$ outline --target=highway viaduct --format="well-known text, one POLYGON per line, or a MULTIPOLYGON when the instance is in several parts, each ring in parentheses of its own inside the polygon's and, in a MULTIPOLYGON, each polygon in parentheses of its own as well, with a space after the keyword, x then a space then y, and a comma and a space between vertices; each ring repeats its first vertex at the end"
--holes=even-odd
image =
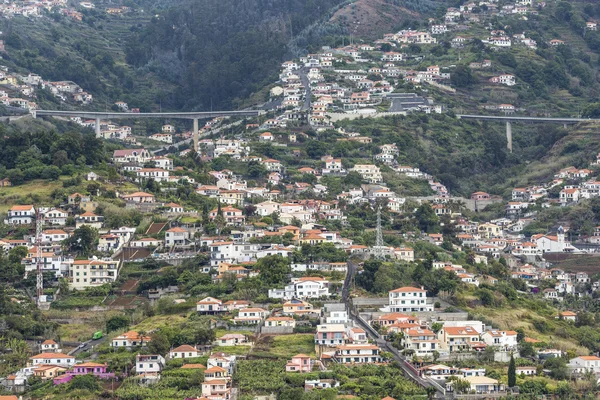
POLYGON ((96 135, 100 135, 100 123, 102 120, 117 119, 150 118, 173 119, 187 119, 193 121, 193 131, 194 149, 198 152, 198 120, 220 117, 251 117, 263 114, 266 111, 256 110, 229 111, 191 112, 170 112, 148 113, 103 112, 75 111, 45 110, 35 110, 31 112, 33 117, 42 116, 77 117, 84 119, 95 119, 95 129, 96 135))
POLYGON ((499 122, 506 122, 506 127, 507 147, 512 154, 512 122, 539 123, 556 123, 563 124, 565 127, 570 124, 574 124, 582 122, 600 122, 600 119, 576 118, 563 118, 541 117, 530 117, 508 116, 494 116, 482 115, 462 114, 458 114, 456 118, 463 119, 468 119, 488 121, 499 122))

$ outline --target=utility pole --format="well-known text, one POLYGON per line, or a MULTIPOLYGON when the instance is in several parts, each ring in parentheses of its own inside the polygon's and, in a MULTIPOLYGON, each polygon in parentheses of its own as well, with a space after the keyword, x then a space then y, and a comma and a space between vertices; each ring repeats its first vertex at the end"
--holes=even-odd
POLYGON ((36 296, 37 296, 36 300, 38 307, 41 305, 41 297, 43 294, 43 272, 42 255, 43 257, 42 248, 42 234, 43 216, 41 212, 39 206, 36 211, 36 235, 35 239, 36 245, 36 296))

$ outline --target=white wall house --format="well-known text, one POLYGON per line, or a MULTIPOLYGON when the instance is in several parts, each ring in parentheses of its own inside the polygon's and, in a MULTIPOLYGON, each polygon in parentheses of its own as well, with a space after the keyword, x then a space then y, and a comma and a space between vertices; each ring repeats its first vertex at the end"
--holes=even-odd
POLYGON ((283 289, 269 289, 269 297, 274 298, 279 298, 288 300, 294 298, 319 298, 323 296, 330 296, 329 287, 329 282, 325 279, 318 277, 303 277, 301 278, 293 278, 291 283, 283 289))
POLYGON ((385 312, 414 312, 433 311, 433 304, 427 302, 427 291, 421 288, 409 287, 402 287, 389 292, 389 306, 385 308, 385 312))
POLYGON ((137 374, 154 373, 160 373, 165 365, 165 359, 160 355, 146 355, 138 354, 136 357, 136 366, 135 366, 137 374))

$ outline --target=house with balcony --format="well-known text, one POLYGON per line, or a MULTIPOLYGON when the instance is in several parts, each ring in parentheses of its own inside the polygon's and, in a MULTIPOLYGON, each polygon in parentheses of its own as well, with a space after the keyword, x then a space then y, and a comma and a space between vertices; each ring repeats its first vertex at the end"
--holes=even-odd
POLYGON ((36 211, 33 205, 14 205, 8 210, 7 217, 4 221, 5 224, 12 225, 31 225, 36 218, 36 211))
POLYGON ((143 374, 158 374, 162 371, 166 364, 165 358, 160 355, 152 354, 137 354, 136 359, 135 370, 138 375, 143 374))
POLYGON ((289 299, 297 298, 298 299, 328 297, 330 296, 329 287, 329 281, 320 277, 302 277, 300 278, 292 278, 292 282, 283 289, 270 289, 268 292, 270 298, 289 299))
POLYGON ((441 348, 450 352, 459 352, 470 351, 485 347, 485 344, 481 342, 479 332, 471 326, 456 327, 454 326, 445 326, 436 334, 440 343, 441 348))
POLYGON ((309 355, 303 354, 297 354, 291 358, 291 360, 287 362, 286 367, 286 372, 294 372, 307 373, 312 371, 312 361, 309 355))
POLYGON ((65 226, 68 217, 68 213, 59 209, 53 208, 44 212, 44 224, 52 226, 65 226))
POLYGON ((435 333, 428 329, 419 328, 407 329, 405 333, 404 348, 410 350, 414 351, 414 354, 419 357, 428 356, 432 356, 434 351, 439 351, 440 347, 440 343, 435 333))
POLYGON ((105 284, 115 282, 118 277, 120 264, 120 260, 115 260, 108 258, 101 260, 97 259, 85 260, 75 260, 69 270, 69 287, 76 290, 82 290, 89 287, 94 287, 101 286, 105 284))
MULTIPOLYGON (((240 226, 245 224, 245 217, 243 214, 242 210, 240 210, 231 206, 226 206, 221 209, 221 214, 225 220, 227 226, 240 226)), ((211 210, 209 214, 209 219, 214 220, 219 214, 218 208, 214 208, 216 209, 211 210)))
POLYGON ((597 375, 600 373, 600 357, 594 356, 580 356, 571 359, 567 365, 568 368, 571 373, 577 375, 582 375, 587 372, 591 372, 597 375))
POLYGON ((238 314, 233 320, 236 324, 247 324, 251 325, 258 324, 264 320, 269 314, 269 311, 265 310, 261 308, 254 308, 248 307, 240 310, 238 314))
POLYGON ((188 242, 190 237, 190 232, 184 228, 178 227, 174 227, 169 229, 165 233, 165 247, 181 246, 185 246, 188 242))
POLYGON ((214 314, 221 313, 226 311, 221 300, 211 297, 207 297, 197 302, 197 307, 196 309, 199 314, 214 314))
POLYGON ((403 313, 433 311, 433 303, 428 303, 427 291, 422 288, 408 287, 403 287, 391 291, 388 293, 389 297, 389 305, 381 310, 385 312, 394 312, 403 313))
POLYGON ((315 344, 319 345, 330 346, 336 346, 344 344, 347 337, 346 334, 346 328, 344 324, 322 324, 317 326, 315 336, 315 344))
POLYGON ((205 381, 202 384, 202 394, 203 398, 209 399, 224 400, 228 400, 231 398, 231 394, 230 381, 226 380, 217 379, 213 380, 205 381))
POLYGON ((292 299, 284 303, 282 313, 289 315, 303 315, 309 313, 313 313, 318 312, 318 310, 314 310, 312 305, 309 303, 300 299, 292 298, 292 299))
POLYGON ((90 211, 84 213, 79 215, 75 218, 76 226, 76 230, 82 226, 86 225, 96 229, 102 228, 104 217, 97 215, 90 211))
POLYGON ((509 350, 516 349, 518 345, 517 338, 517 331, 512 331, 490 330, 481 334, 481 339, 485 344, 489 346, 493 346, 501 348, 505 350, 509 350))
POLYGON ((345 364, 356 364, 377 363, 381 362, 381 358, 379 354, 380 350, 378 346, 371 344, 347 344, 336 347, 336 349, 333 357, 337 362, 345 364))

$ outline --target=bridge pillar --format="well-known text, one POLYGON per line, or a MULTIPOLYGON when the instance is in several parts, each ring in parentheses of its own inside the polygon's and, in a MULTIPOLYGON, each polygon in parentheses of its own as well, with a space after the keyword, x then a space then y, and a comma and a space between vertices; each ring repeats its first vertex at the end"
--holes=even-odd
POLYGON ((566 128, 567 130, 567 123, 565 123, 563 125, 565 130, 566 128))
POLYGON ((193 121, 193 137, 194 151, 198 153, 199 147, 198 126, 198 118, 194 118, 193 121))
POLYGON ((506 124, 506 131, 507 143, 507 147, 510 153, 512 153, 512 126, 510 121, 507 121, 506 124))
POLYGON ((100 124, 101 121, 100 118, 96 118, 95 125, 95 131, 96 137, 100 137, 101 133, 100 124))

